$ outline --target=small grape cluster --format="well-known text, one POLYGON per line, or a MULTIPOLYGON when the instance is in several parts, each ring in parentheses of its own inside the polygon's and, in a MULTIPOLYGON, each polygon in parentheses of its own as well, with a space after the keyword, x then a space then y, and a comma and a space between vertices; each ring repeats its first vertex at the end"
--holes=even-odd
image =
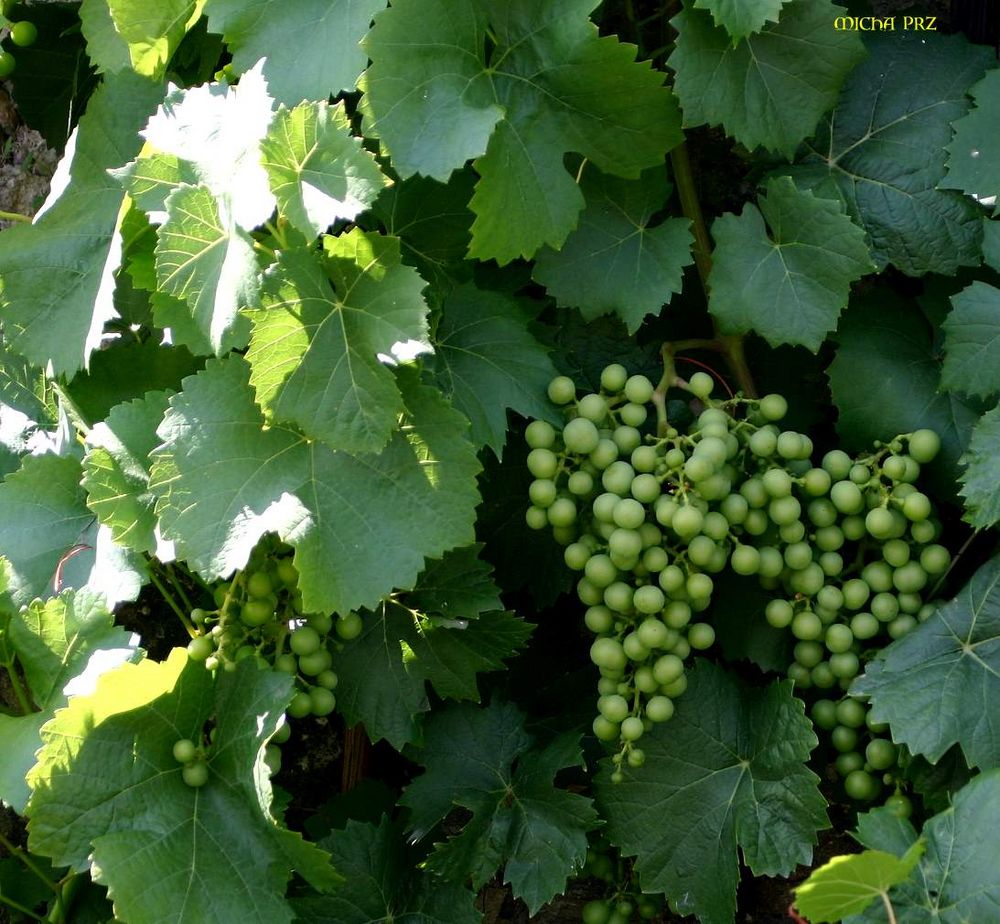
POLYGON ((339 679, 331 668, 333 647, 357 637, 362 629, 361 617, 353 612, 335 618, 323 613, 304 614, 297 570, 292 560, 290 547, 268 537, 255 549, 245 570, 237 573, 231 581, 220 583, 214 590, 216 610, 193 609, 190 620, 201 631, 188 645, 189 658, 203 662, 210 669, 234 670, 237 663, 246 658, 254 658, 260 666, 288 673, 296 677, 297 689, 286 711, 290 717, 325 716, 333 712, 336 702, 334 692, 339 679))
MULTIPOLYGON (((216 729, 214 727, 209 734, 207 744, 196 743, 189 738, 178 739, 173 746, 173 757, 182 767, 182 779, 190 787, 199 788, 205 785, 209 779, 208 755, 215 738, 216 729)), ((280 746, 290 738, 290 728, 287 721, 283 719, 277 730, 271 737, 265 749, 264 760, 270 775, 277 774, 281 767, 281 753, 280 746)))
POLYGON ((563 375, 550 382, 548 397, 565 410, 567 421, 560 431, 541 419, 527 425, 530 506, 525 517, 532 529, 551 528, 568 567, 581 574, 575 590, 587 608, 584 623, 597 637, 589 652, 600 673, 594 734, 604 742, 619 741, 614 779, 623 779, 621 764, 641 766, 646 756, 636 744, 651 724, 671 719, 675 699, 686 689, 685 662, 692 650, 708 649, 716 634, 706 615, 718 575, 728 571, 755 578, 774 595, 765 614, 772 627, 788 628, 798 641, 788 674, 800 689, 847 689, 868 653, 889 638, 900 638, 930 612, 921 592, 950 566, 949 552, 936 542, 940 529, 928 497, 913 486, 922 465, 936 455, 941 441, 930 429, 903 435, 855 459, 837 448, 812 465, 813 443, 807 435, 777 426, 788 410, 782 395, 712 400, 713 378, 701 371, 683 383, 699 413, 684 433, 666 421, 664 394, 647 379, 613 363, 602 371, 600 391, 578 397, 575 383, 563 375))
POLYGON ((599 836, 588 850, 582 874, 606 883, 607 896, 586 902, 582 909, 581 916, 582 924, 630 924, 634 921, 648 921, 658 918, 667 907, 663 895, 643 893, 637 880, 632 874, 631 863, 623 859, 611 845, 599 836))
MULTIPOLYGON (((20 20, 11 23, 9 31, 9 42, 18 47, 28 47, 36 42, 38 34, 37 26, 29 20, 20 20)), ((0 79, 8 77, 16 68, 16 56, 7 49, 2 49, 0 53, 0 79)), ((2 8, 4 17, 10 20, 13 10, 14 2, 4 2, 2 8)))

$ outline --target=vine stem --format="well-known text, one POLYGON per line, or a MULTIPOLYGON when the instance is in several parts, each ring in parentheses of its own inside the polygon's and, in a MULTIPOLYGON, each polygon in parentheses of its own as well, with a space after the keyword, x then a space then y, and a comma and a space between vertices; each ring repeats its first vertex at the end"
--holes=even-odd
POLYGON ((880 892, 880 894, 888 919, 888 924, 897 924, 897 919, 895 915, 893 906, 886 891, 880 892))
POLYGON ((80 874, 74 874, 63 881, 62 886, 57 895, 57 899, 46 920, 47 924, 66 924, 69 910, 72 906, 77 893, 85 882, 85 877, 80 874))
POLYGON ((0 832, 0 844, 11 856, 16 858, 46 886, 51 891, 58 896, 61 891, 58 885, 46 875, 22 849, 12 842, 4 835, 0 832))
MULTIPOLYGON (((670 151, 671 165, 683 214, 690 220, 694 243, 692 254, 707 300, 710 289, 709 280, 712 265, 712 250, 711 241, 698 196, 685 141, 670 151)), ((743 336, 721 334, 716 331, 714 341, 702 342, 702 348, 716 349, 723 354, 740 391, 747 397, 757 397, 757 391, 745 355, 743 336)))
POLYGON ((150 579, 161 595, 178 616, 189 634, 193 638, 197 637, 198 633, 187 614, 182 610, 164 584, 156 575, 152 567, 150 567, 149 572, 150 579))
POLYGON ((33 220, 31 216, 21 214, 4 210, 0 210, 0 220, 10 221, 31 224, 33 220))
POLYGON ((42 917, 30 909, 11 898, 0 893, 0 902, 20 913, 32 919, 46 924, 46 919, 42 917))

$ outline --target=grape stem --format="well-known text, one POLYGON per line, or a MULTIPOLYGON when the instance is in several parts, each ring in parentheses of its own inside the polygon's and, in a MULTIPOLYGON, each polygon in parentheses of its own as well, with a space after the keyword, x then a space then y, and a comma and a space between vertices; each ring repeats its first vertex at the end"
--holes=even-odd
POLYGON ((880 894, 887 916, 888 924, 897 924, 897 919, 895 915, 893 906, 886 891, 882 891, 880 894))
MULTIPOLYGON (((709 280, 712 263, 712 249, 709 234, 699 201, 686 143, 682 142, 670 151, 671 165, 683 214, 690 220, 694 243, 692 252, 706 298, 710 291, 709 280)), ((701 348, 717 350, 723 354, 740 391, 747 397, 756 397, 757 393, 752 375, 746 361, 743 336, 722 334, 716 330, 714 339, 700 342, 701 348)))
POLYGON ((152 582, 168 605, 178 616, 191 638, 197 637, 199 633, 191 622, 189 617, 177 603, 162 581, 156 575, 150 561, 149 575, 152 582))

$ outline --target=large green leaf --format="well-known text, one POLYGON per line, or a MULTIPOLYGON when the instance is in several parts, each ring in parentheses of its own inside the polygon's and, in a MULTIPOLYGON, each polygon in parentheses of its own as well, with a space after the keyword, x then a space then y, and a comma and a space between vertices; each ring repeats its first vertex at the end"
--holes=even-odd
POLYGON ((539 254, 532 274, 562 306, 577 307, 588 321, 602 314, 616 313, 634 334, 648 314, 656 314, 681 289, 683 267, 692 262, 689 222, 681 218, 668 218, 653 222, 671 192, 663 167, 645 171, 638 181, 629 181, 585 170, 582 185, 587 203, 577 226, 560 249, 544 248, 539 254))
POLYGON ((764 689, 751 687, 710 662, 700 661, 689 675, 689 686, 670 722, 655 727, 641 739, 647 762, 642 768, 628 771, 625 782, 613 784, 607 760, 595 783, 599 806, 608 824, 607 835, 625 854, 637 857, 636 867, 643 890, 667 892, 683 914, 695 913, 704 924, 731 924, 735 916, 739 850, 754 875, 785 875, 800 863, 809 863, 817 831, 826 826, 825 800, 816 787, 819 781, 805 763, 817 741, 801 701, 794 696, 789 682, 774 683, 764 689))
POLYGON ((163 92, 160 86, 129 72, 108 78, 93 96, 60 165, 46 207, 31 224, 7 229, 0 252, 0 278, 4 332, 11 346, 41 368, 51 363, 55 373, 71 373, 84 366, 100 342, 104 323, 116 315, 113 304, 114 276, 122 254, 118 226, 123 200, 122 190, 105 170, 121 165, 134 156, 142 142, 137 133, 163 92))
POLYGON ((750 35, 735 44, 726 29, 715 25, 709 12, 693 8, 685 9, 670 21, 678 31, 677 44, 667 64, 676 72, 674 87, 683 110, 685 125, 722 125, 727 133, 750 149, 760 146, 792 159, 800 143, 812 135, 821 116, 835 104, 838 91, 851 69, 864 57, 864 47, 855 32, 834 30, 832 23, 842 10, 828 0, 796 0, 785 7, 778 22, 767 24, 758 34, 750 35))
POLYGON ((222 223, 250 231, 269 219, 276 204, 261 157, 261 145, 273 120, 272 100, 259 66, 244 74, 236 88, 220 82, 184 89, 173 87, 141 133, 149 143, 141 156, 114 175, 156 222, 162 221, 167 195, 179 185, 203 185, 217 201, 222 223))
MULTIPOLYGON (((890 889, 889 896, 899 924, 968 924, 992 921, 1000 904, 1000 883, 996 876, 993 858, 1000 847, 1000 770, 979 775, 957 793, 952 806, 928 820, 923 827, 922 836, 926 842, 926 851, 918 867, 907 881, 890 889)), ((894 818, 884 808, 859 819, 858 837, 866 847, 904 856, 918 838, 909 821, 894 818)), ((845 924, 886 924, 885 908, 878 902, 862 914, 845 920, 845 924)))
POLYGON ((114 620, 102 597, 90 591, 68 591, 58 597, 33 603, 9 619, 6 640, 21 665, 31 699, 39 711, 22 716, 0 715, 0 739, 3 743, 4 758, 0 765, 0 799, 23 815, 29 794, 26 777, 35 762, 35 753, 41 745, 39 731, 67 702, 67 684, 74 695, 87 691, 101 672, 139 655, 134 636, 114 625, 114 620))
POLYGON ((495 702, 486 708, 458 704, 433 715, 426 723, 420 759, 426 771, 407 787, 400 801, 411 810, 409 825, 418 839, 426 836, 457 806, 473 813, 460 833, 437 845, 426 866, 450 880, 471 876, 474 887, 479 889, 503 864, 505 881, 511 884, 514 895, 524 899, 531 913, 564 889, 568 877, 575 875, 582 865, 587 849, 586 833, 599 823, 590 799, 554 787, 553 780, 559 770, 582 763, 576 736, 566 735, 544 747, 532 746, 532 738, 524 730, 524 716, 512 705, 495 702))
POLYGON ((216 200, 208 187, 185 187, 177 188, 167 199, 167 219, 159 230, 155 254, 157 277, 163 292, 187 303, 196 326, 207 338, 218 354, 246 344, 249 325, 240 312, 243 307, 255 307, 259 299, 258 270, 251 237, 234 223, 226 223, 220 214, 216 200))
POLYGON ((339 678, 337 690, 338 708, 350 724, 362 723, 372 740, 385 739, 398 748, 419 738, 421 716, 430 709, 425 685, 429 681, 438 695, 453 699, 479 701, 477 674, 503 668, 503 660, 523 647, 533 627, 504 611, 487 613, 455 625, 437 625, 409 608, 389 602, 364 617, 364 632, 335 656, 333 666, 339 678))
POLYGON ((336 878, 324 853, 278 823, 272 811, 272 795, 263 751, 293 693, 291 678, 257 668, 252 659, 245 660, 235 672, 214 674, 176 648, 165 662, 126 664, 101 676, 93 694, 75 697, 42 731, 44 745, 28 781, 33 791, 28 808, 30 849, 79 870, 90 868, 96 880, 107 886, 118 917, 139 924, 169 921, 181 924, 290 923, 294 915, 283 894, 292 869, 320 888, 328 888, 336 878), (216 735, 208 754, 209 781, 199 790, 185 784, 171 748, 180 737, 201 742, 207 719, 214 717, 216 735))
POLYGON ((408 421, 379 455, 333 451, 280 424, 264 429, 265 420, 253 401, 248 364, 239 356, 210 361, 203 372, 186 380, 181 394, 174 396, 158 433, 164 444, 153 453, 151 488, 159 495, 157 510, 163 535, 177 542, 178 554, 210 580, 244 566, 259 537, 272 530, 295 547, 305 612, 345 612, 360 605, 373 606, 392 589, 412 587, 426 557, 437 557, 450 548, 471 543, 474 508, 479 499, 474 480, 480 468, 462 416, 449 408, 434 390, 418 384, 412 371, 399 369, 408 421))
POLYGON ((82 34, 86 40, 86 51, 92 65, 101 73, 112 73, 130 69, 132 64, 128 46, 116 29, 107 0, 82 0, 79 9, 80 26, 82 34))
POLYGON ((201 0, 159 0, 155 3, 150 3, 145 0, 106 0, 114 30, 126 46, 131 66, 137 73, 156 78, 162 78, 169 60, 188 30, 200 16, 201 0))
POLYGON ((782 9, 790 0, 695 0, 694 7, 709 10, 716 25, 725 28, 735 42, 764 28, 767 23, 777 23, 782 9))
POLYGON ((983 224, 983 244, 982 249, 984 262, 993 269, 1000 271, 1000 221, 984 219, 983 224))
POLYGON ((976 527, 982 529, 988 528, 1000 521, 1000 407, 996 407, 983 415, 973 428, 967 451, 960 461, 965 467, 959 479, 962 484, 960 493, 964 499, 966 511, 966 520, 976 527))
POLYGON ((0 486, 0 553, 11 565, 10 593, 17 604, 26 604, 35 597, 49 595, 60 562, 81 542, 94 517, 85 504, 85 494, 80 486, 81 466, 76 458, 47 455, 25 456, 18 471, 8 475, 0 486))
POLYGON ((795 908, 814 924, 835 924, 850 915, 861 913, 880 897, 887 896, 890 888, 907 880, 919 861, 924 851, 924 843, 916 840, 902 857, 880 850, 867 850, 857 854, 836 857, 811 873, 807 880, 795 889, 795 908))
POLYGON ((559 421, 560 417, 545 396, 545 388, 557 372, 546 348, 535 339, 528 327, 532 317, 527 309, 509 296, 467 284, 454 289, 444 301, 442 318, 436 331, 435 348, 438 359, 438 380, 455 407, 464 413, 472 423, 471 436, 476 445, 488 445, 499 455, 506 440, 508 407, 525 416, 559 421))
POLYGON ((233 55, 233 67, 243 74, 262 58, 266 59, 263 72, 273 98, 291 107, 304 100, 325 100, 329 96, 352 90, 366 63, 366 57, 359 44, 369 27, 373 15, 387 4, 384 0, 300 0, 293 4, 278 0, 206 0, 205 9, 211 31, 222 34, 233 55))
POLYGON ((320 846, 331 854, 333 866, 346 880, 331 896, 302 898, 292 901, 300 924, 478 924, 483 917, 474 907, 475 896, 460 882, 445 882, 414 866, 420 855, 406 845, 401 824, 383 817, 377 825, 350 820, 344 830, 335 830, 320 842, 320 846))
POLYGON ((940 361, 934 349, 933 331, 911 303, 884 289, 846 311, 835 337, 840 347, 828 371, 833 399, 839 411, 837 429, 848 449, 867 449, 875 440, 882 440, 923 427, 933 428, 942 438, 942 452, 933 464, 944 490, 952 490, 958 471, 958 461, 967 444, 979 412, 955 395, 940 392, 940 361))
POLYGON ((417 581, 413 590, 405 595, 406 604, 424 613, 449 619, 463 619, 474 618, 486 612, 504 609, 499 589, 494 582, 491 566, 479 557, 483 544, 477 543, 450 551, 438 560, 429 562, 417 581))
POLYGON ((520 256, 530 257, 544 244, 559 248, 576 224, 585 201, 562 159, 571 150, 588 158, 602 171, 632 178, 643 169, 660 163, 665 152, 681 140, 678 115, 672 98, 648 62, 635 63, 635 48, 621 44, 614 36, 600 37, 588 17, 595 0, 551 0, 543 5, 531 0, 399 0, 378 16, 364 46, 373 61, 362 82, 366 132, 379 136, 397 172, 405 178, 417 172, 443 181, 472 157, 480 177, 471 205, 475 218, 470 254, 504 264, 520 256), (492 47, 487 61, 487 36, 492 47))
POLYGON ((427 349, 427 306, 421 294, 426 283, 412 267, 401 265, 398 239, 354 229, 346 234, 325 239, 325 257, 309 249, 282 251, 264 278, 261 310, 252 313, 253 331, 247 356, 257 400, 270 421, 295 423, 308 435, 339 449, 364 452, 380 451, 395 432, 404 405, 393 373, 382 359, 391 357, 397 344, 414 344, 417 351, 427 349))
POLYGON ((953 307, 943 324, 945 336, 945 356, 941 376, 941 384, 944 389, 984 397, 1000 391, 1000 289, 983 282, 976 281, 951 298, 953 307))
POLYGON ((889 262, 911 276, 928 272, 953 273, 960 266, 978 263, 982 229, 978 207, 959 193, 937 188, 944 175, 945 147, 951 137, 951 122, 968 111, 966 89, 982 75, 992 56, 988 47, 970 45, 960 36, 910 31, 869 35, 869 56, 846 81, 837 107, 819 131, 803 163, 811 165, 795 175, 801 182, 832 184, 838 190, 852 216, 868 233, 872 256, 880 270, 889 262))
POLYGON ((846 306, 851 283, 873 269, 864 240, 864 232, 845 215, 841 204, 797 189, 789 177, 768 180, 765 195, 758 198, 758 208, 748 202, 740 216, 725 214, 713 222, 712 233, 716 243, 710 280, 710 309, 725 333, 757 332, 773 345, 787 343, 805 346, 815 352, 835 325, 842 309, 846 306))
POLYGON ((998 155, 996 129, 1000 121, 1000 70, 994 69, 967 91, 975 102, 975 108, 954 122, 954 136, 947 148, 947 174, 940 186, 957 189, 979 200, 987 200, 995 208, 997 198, 1000 194, 1000 159, 998 155))
POLYGON ((874 721, 890 723, 893 739, 934 763, 955 743, 959 744, 970 766, 984 768, 1000 767, 1000 729, 982 717, 992 715, 1000 704, 1000 557, 982 566, 956 597, 906 637, 886 648, 852 687, 852 693, 870 698, 874 721))
POLYGON ((150 392, 143 398, 117 406, 105 420, 95 425, 87 435, 82 484, 87 493, 87 505, 111 531, 114 542, 139 552, 154 552, 157 546, 155 534, 155 497, 149 490, 149 454, 158 444, 156 431, 167 408, 167 392, 150 392))
POLYGON ((280 106, 268 133, 261 145, 261 154, 280 213, 309 238, 315 237, 339 219, 351 220, 371 205, 379 192, 390 181, 381 172, 374 159, 350 133, 350 121, 341 102, 331 107, 324 101, 300 104, 291 109, 280 106))

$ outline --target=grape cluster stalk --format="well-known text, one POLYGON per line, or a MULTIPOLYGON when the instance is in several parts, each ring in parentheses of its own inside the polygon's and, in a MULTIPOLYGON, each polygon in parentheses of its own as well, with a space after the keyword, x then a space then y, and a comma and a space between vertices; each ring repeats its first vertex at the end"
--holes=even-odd
POLYGON ((875 800, 884 782, 895 783, 896 747, 870 719, 865 704, 846 695, 851 682, 880 647, 906 634, 934 611, 928 592, 950 566, 950 552, 939 542, 941 527, 930 498, 915 486, 922 467, 938 453, 941 439, 929 428, 903 434, 854 457, 835 447, 814 464, 814 447, 809 435, 780 427, 789 407, 783 395, 713 399, 714 379, 702 371, 674 383, 684 388, 695 416, 687 428, 677 428, 665 419, 663 395, 648 378, 612 363, 601 372, 600 390, 580 395, 574 381, 562 375, 549 383, 548 396, 566 415, 561 429, 537 419, 526 428, 531 482, 526 520, 533 529, 549 529, 564 549, 565 564, 579 575, 575 592, 586 607, 584 622, 595 637, 589 653, 600 674, 593 733, 614 746, 615 782, 646 760, 639 742, 654 723, 668 722, 687 684, 685 670, 692 653, 712 648, 717 636, 709 612, 716 583, 728 574, 756 578, 771 596, 764 615, 769 624, 794 636, 794 655, 786 673, 800 692, 821 693, 811 717, 839 753, 836 766, 852 799, 875 800))

